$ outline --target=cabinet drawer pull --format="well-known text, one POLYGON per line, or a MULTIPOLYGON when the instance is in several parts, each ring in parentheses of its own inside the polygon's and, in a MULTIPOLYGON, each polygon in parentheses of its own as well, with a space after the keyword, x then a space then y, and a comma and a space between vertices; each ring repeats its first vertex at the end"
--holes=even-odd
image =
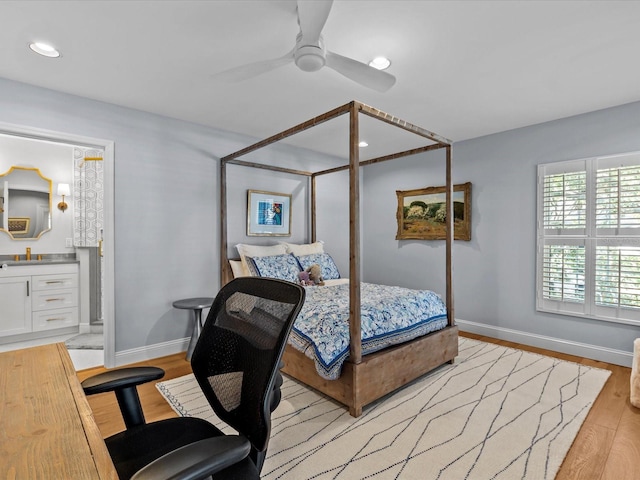
POLYGON ((59 317, 55 318, 56 317, 52 318, 47 318, 46 320, 47 322, 52 321, 56 321, 65 320, 65 317, 59 317))
POLYGON ((64 283, 64 281, 60 280, 50 280, 52 281, 47 281, 44 283, 49 284, 57 284, 64 283))
POLYGON ((64 301, 64 298, 49 298, 45 299, 46 302, 59 301, 64 301))

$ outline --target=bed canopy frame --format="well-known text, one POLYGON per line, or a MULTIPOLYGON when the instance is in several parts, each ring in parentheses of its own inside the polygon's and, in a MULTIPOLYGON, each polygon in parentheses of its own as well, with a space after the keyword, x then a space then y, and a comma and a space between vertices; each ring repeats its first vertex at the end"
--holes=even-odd
POLYGON ((311 242, 316 242, 316 177, 345 170, 349 171, 349 289, 350 354, 343 367, 341 377, 336 380, 325 380, 316 373, 313 361, 289 345, 285 351, 283 372, 322 392, 347 406, 351 415, 356 417, 362 414, 362 407, 397 389, 442 364, 453 361, 458 352, 458 329, 454 321, 454 309, 452 281, 453 200, 451 141, 441 136, 357 101, 353 101, 224 157, 220 160, 220 229, 221 237, 220 248, 221 286, 233 279, 228 257, 226 183, 227 165, 237 165, 305 176, 310 178, 311 208, 311 242), (414 340, 367 355, 362 356, 360 310, 360 167, 438 149, 446 149, 446 209, 448 213, 446 223, 446 293, 447 327, 414 340), (308 129, 345 114, 349 114, 349 164, 314 172, 303 171, 241 160, 238 158, 308 129), (359 117, 360 113, 429 140, 428 145, 363 161, 359 161, 359 117))

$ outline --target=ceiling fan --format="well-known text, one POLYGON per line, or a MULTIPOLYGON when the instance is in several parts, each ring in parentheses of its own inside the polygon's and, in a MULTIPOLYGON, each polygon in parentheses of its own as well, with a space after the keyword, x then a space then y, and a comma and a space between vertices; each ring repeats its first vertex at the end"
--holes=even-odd
POLYGON ((395 82, 395 77, 389 73, 373 68, 366 64, 347 57, 342 56, 325 49, 322 31, 330 12, 333 0, 312 1, 304 0, 298 0, 297 5, 298 24, 300 28, 294 48, 282 57, 248 64, 237 67, 219 73, 213 76, 226 81, 238 81, 257 76, 293 62, 302 70, 308 72, 315 72, 326 66, 361 85, 382 92, 388 90, 395 82))

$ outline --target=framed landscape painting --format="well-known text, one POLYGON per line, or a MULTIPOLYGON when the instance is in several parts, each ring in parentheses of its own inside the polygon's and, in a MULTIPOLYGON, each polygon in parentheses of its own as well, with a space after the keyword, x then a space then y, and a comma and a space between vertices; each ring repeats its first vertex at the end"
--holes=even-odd
MULTIPOLYGON (((410 239, 435 240, 446 239, 446 186, 403 191, 396 191, 398 201, 397 218, 397 240, 410 239)), ((471 237, 471 182, 453 186, 454 240, 464 240, 469 241, 471 237)))
POLYGON ((290 236, 291 232, 290 228, 291 216, 290 212, 291 198, 291 194, 285 194, 253 190, 248 190, 247 232, 247 236, 290 236))

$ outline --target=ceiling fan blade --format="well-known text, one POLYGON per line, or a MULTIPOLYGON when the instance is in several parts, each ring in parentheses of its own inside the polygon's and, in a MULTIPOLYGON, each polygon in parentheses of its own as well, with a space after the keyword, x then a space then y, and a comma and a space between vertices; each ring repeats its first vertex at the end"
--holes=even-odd
POLYGON ((294 50, 292 50, 283 56, 273 59, 251 63, 232 68, 215 74, 213 74, 213 78, 228 82, 235 82, 245 80, 268 72, 292 62, 294 58, 293 54, 294 50))
POLYGON ((300 0, 297 2, 298 14, 298 20, 302 34, 303 42, 304 45, 317 45, 321 34, 331 9, 333 0, 300 0))
POLYGON ((396 78, 392 75, 386 72, 376 69, 358 61, 327 51, 326 54, 326 66, 336 71, 346 77, 362 85, 380 92, 385 92, 395 84, 396 78))

